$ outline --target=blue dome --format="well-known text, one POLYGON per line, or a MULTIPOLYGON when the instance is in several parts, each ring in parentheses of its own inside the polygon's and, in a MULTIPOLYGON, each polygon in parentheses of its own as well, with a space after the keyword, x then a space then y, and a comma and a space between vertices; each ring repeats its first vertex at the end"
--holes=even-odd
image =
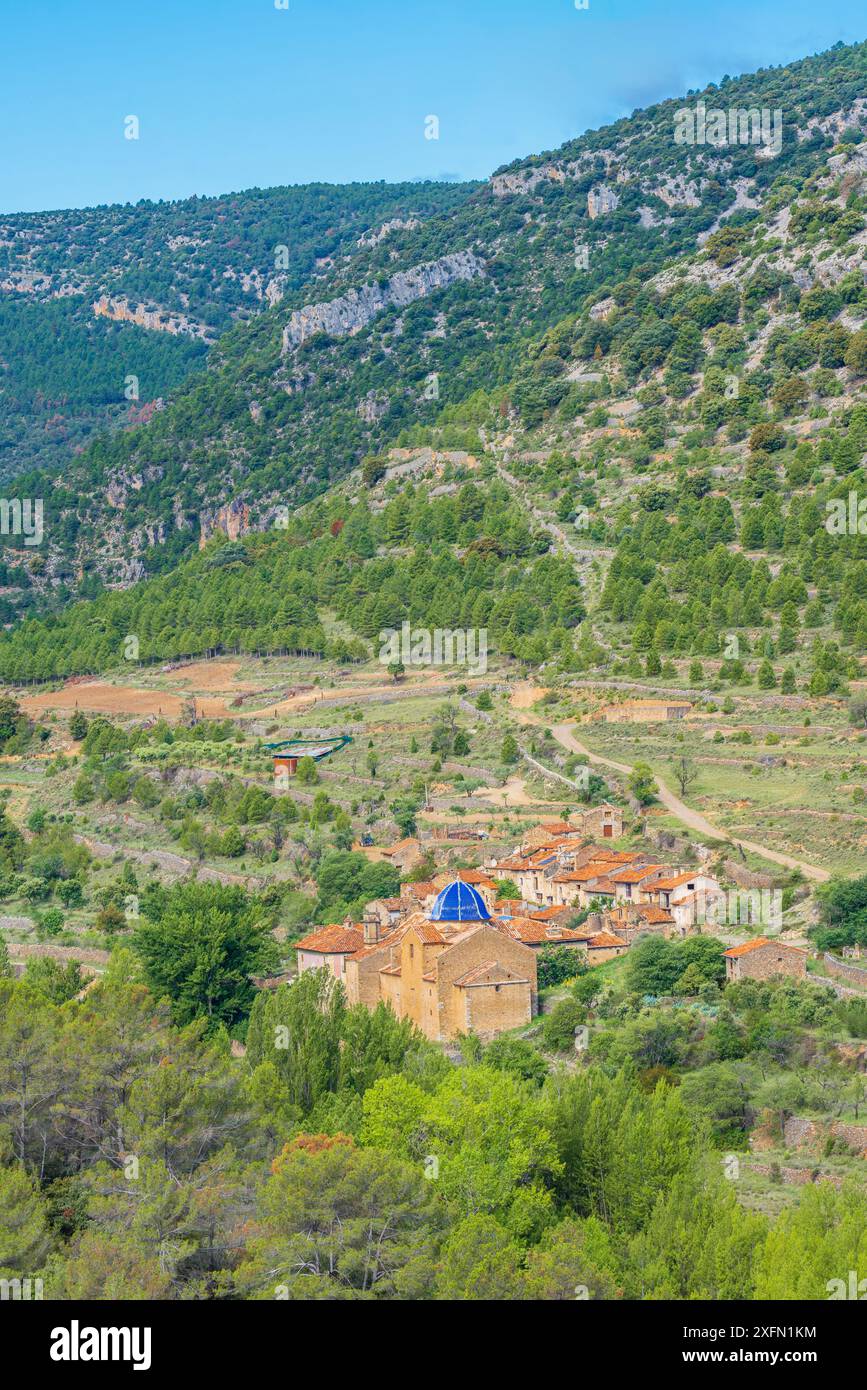
POLYGON ((490 919, 490 913, 480 893, 472 885, 456 879, 439 893, 430 912, 430 920, 448 922, 482 921, 490 919))

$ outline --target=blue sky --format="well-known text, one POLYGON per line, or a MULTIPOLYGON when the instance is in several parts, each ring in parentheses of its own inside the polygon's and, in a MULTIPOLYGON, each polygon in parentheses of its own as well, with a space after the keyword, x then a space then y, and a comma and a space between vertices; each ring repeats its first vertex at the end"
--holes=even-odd
POLYGON ((652 102, 719 79, 867 37, 863 0, 722 0, 589 0, 588 10, 576 10, 575 0, 287 0, 283 10, 272 0, 78 0, 60 4, 0 0, 0 132, 0 210, 7 212, 220 193, 255 185, 450 176, 485 177, 501 163, 546 149, 652 102), (140 139, 124 139, 124 117, 139 116, 140 139), (440 139, 425 140, 425 117, 439 116, 440 139))

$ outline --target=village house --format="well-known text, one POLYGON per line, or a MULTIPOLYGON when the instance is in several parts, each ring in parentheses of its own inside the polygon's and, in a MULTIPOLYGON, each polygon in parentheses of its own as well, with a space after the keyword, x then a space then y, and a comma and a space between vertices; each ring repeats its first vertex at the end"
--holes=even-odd
POLYGON ((499 863, 496 868, 498 877, 512 880, 524 900, 542 905, 554 905, 554 894, 551 880, 560 867, 560 860, 555 849, 542 849, 528 856, 515 856, 499 863))
POLYGON ((672 873, 668 871, 645 886, 643 894, 644 900, 649 901, 667 910, 672 910, 673 905, 684 900, 690 894, 703 895, 707 898, 717 897, 721 891, 717 880, 700 869, 688 872, 672 873))
POLYGON ((629 948, 628 944, 620 937, 609 932, 603 931, 593 936, 587 943, 587 962, 591 967, 626 954, 629 948))
POLYGON ((420 841, 413 837, 406 837, 395 844, 381 851, 382 858, 399 869, 402 874, 410 873, 421 861, 424 857, 424 851, 420 841))
POLYGON ((426 881, 408 882, 401 885, 401 900, 408 910, 417 910, 431 905, 436 897, 439 889, 433 881, 425 880, 426 881))
POLYGON ((603 868, 596 864, 575 870, 562 870, 555 875, 552 882, 556 898, 560 904, 571 906, 577 910, 588 905, 592 898, 593 885, 603 881, 607 882, 603 868))
POLYGON ((616 900, 635 901, 646 900, 649 886, 671 871, 660 864, 639 864, 629 863, 621 867, 614 867, 608 870, 607 877, 614 886, 616 900))
POLYGON ((748 978, 763 980, 782 975, 803 979, 806 975, 807 951, 775 940, 760 937, 744 944, 730 948, 725 953, 727 981, 732 982, 748 978))
POLYGON ((619 902, 602 914, 604 930, 618 936, 630 946, 638 935, 649 932, 663 935, 667 938, 678 933, 673 916, 666 911, 650 904, 629 902, 619 902))
POLYGON ((682 938, 696 930, 701 930, 707 923, 712 926, 722 920, 721 912, 726 902, 726 893, 712 880, 713 888, 706 887, 697 891, 688 891, 681 897, 672 896, 668 910, 674 918, 678 933, 682 938))
POLYGON ((569 821, 545 821, 527 832, 522 843, 522 850, 529 851, 560 841, 573 841, 577 843, 589 839, 617 839, 623 834, 623 818, 621 808, 609 803, 602 803, 583 811, 577 811, 569 821))
POLYGON ((539 920, 538 918, 505 913, 497 916, 497 924, 515 939, 537 951, 544 946, 559 946, 563 945, 585 952, 588 943, 598 932, 598 927, 591 927, 585 924, 577 928, 569 928, 555 920, 539 920))
POLYGON ((306 970, 328 968, 337 979, 344 979, 346 959, 364 944, 363 930, 357 927, 332 924, 318 929, 296 943, 297 965, 299 974, 306 970))

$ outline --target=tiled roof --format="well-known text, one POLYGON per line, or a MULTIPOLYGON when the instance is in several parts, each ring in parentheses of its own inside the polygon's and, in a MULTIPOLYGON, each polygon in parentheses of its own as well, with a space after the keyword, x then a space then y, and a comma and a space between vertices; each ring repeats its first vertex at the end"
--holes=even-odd
POLYGON ((430 919, 435 922, 475 922, 487 920, 491 914, 479 890, 472 884, 460 879, 454 879, 440 891, 430 910, 430 919))
POLYGON ((514 976, 497 961, 492 960, 478 964, 452 982, 456 987, 460 988, 476 984, 509 982, 524 984, 529 983, 526 979, 514 976))
POLYGON ((441 944, 445 943, 445 937, 434 923, 423 919, 419 920, 412 918, 406 925, 408 930, 413 930, 425 944, 441 944))
POLYGON ((554 876, 554 882, 571 882, 584 883, 607 876, 614 872, 612 866, 607 863, 590 863, 577 870, 564 871, 554 876))
POLYGON ((622 947, 626 944, 621 938, 616 936, 611 933, 603 931, 594 936, 588 941, 588 950, 599 949, 605 949, 615 947, 622 947))
POLYGON ((409 882, 402 885, 402 893, 418 899, 423 899, 429 897, 436 897, 438 890, 437 885, 431 881, 421 881, 419 882, 409 882))
POLYGON ((771 941, 767 938, 759 937, 741 945, 730 948, 724 953, 726 957, 735 958, 743 956, 751 952, 769 945, 804 954, 808 953, 802 948, 795 947, 780 941, 771 941))
POLYGON ((504 932, 526 945, 555 944, 559 943, 572 944, 584 942, 595 933, 581 929, 558 929, 554 935, 551 926, 528 917, 514 917, 497 924, 504 932))
POLYGON ((653 873, 663 871, 666 866, 652 864, 635 868, 613 869, 609 868, 607 872, 612 882, 629 884, 638 883, 653 873))
POLYGON ((648 904, 635 904, 635 911, 646 921, 654 924, 673 923, 674 919, 670 913, 666 910, 657 906, 648 904))
POLYGON ((384 947, 396 944, 400 938, 400 934, 397 930, 392 929, 377 942, 369 945, 364 945, 352 954, 352 960, 362 960, 379 951, 384 947))
POLYGON ((614 894, 615 890, 614 885, 608 877, 601 877, 593 883, 592 892, 600 892, 604 894, 614 894))
POLYGON ((332 924, 317 930, 294 944, 294 948, 316 953, 329 954, 353 954, 364 944, 363 931, 358 928, 332 924))
POLYGON ((681 873, 668 878, 658 880, 652 885, 653 889, 659 889, 668 891, 689 882, 694 879, 700 876, 704 876, 701 870, 694 870, 690 872, 681 873))
POLYGON ((412 847, 416 847, 420 848, 420 842, 414 837, 408 837, 383 850, 382 853, 389 856, 412 847))
POLYGON ((452 983, 459 987, 476 981, 479 977, 483 976, 494 968, 497 963, 493 960, 489 960, 481 963, 467 971, 463 975, 456 978, 452 983))

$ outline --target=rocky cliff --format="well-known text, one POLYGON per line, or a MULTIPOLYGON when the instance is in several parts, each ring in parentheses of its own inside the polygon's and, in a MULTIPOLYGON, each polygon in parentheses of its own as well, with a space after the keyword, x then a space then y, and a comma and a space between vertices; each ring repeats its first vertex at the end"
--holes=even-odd
POLYGON ((444 256, 435 261, 425 263, 397 273, 386 281, 373 285, 366 285, 331 301, 305 306, 293 313, 283 332, 283 353, 299 346, 316 333, 323 332, 337 339, 361 331, 377 314, 390 307, 404 307, 459 280, 468 280, 485 273, 484 263, 470 251, 463 251, 444 256))
POLYGON ((183 314, 169 312, 158 309, 147 309, 142 303, 133 308, 125 298, 113 298, 104 294, 93 303, 93 315, 121 322, 130 322, 151 330, 166 332, 174 335, 183 334, 211 343, 215 338, 215 331, 207 325, 199 323, 183 314))

